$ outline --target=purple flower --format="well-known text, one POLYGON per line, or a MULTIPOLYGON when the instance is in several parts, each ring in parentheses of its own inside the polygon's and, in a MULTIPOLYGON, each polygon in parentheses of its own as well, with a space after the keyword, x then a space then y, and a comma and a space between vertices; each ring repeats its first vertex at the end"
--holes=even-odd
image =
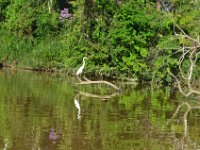
POLYGON ((62 21, 66 19, 69 20, 72 15, 70 14, 68 8, 63 8, 65 9, 61 10, 60 17, 59 17, 62 21))

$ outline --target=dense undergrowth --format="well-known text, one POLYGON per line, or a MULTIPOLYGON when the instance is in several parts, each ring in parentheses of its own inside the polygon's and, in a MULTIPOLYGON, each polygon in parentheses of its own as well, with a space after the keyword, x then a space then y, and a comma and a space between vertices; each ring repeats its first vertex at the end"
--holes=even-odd
MULTIPOLYGON (((172 80, 166 69, 170 69, 176 74, 179 55, 174 52, 184 44, 194 44, 174 36, 174 31, 181 32, 174 27, 172 19, 176 21, 185 32, 191 36, 198 36, 200 32, 199 22, 200 24, 199 14, 200 2, 193 0, 164 0, 160 3, 148 0, 115 0, 117 1, 97 0, 56 1, 50 0, 42 1, 28 0, 0 0, 0 58, 10 64, 15 60, 19 62, 18 66, 27 66, 41 69, 62 71, 73 74, 81 64, 84 56, 88 58, 86 62, 85 73, 92 76, 102 76, 118 78, 137 78, 141 81, 150 81, 156 83, 168 83, 172 80)), ((187 59, 184 63, 186 69, 188 65, 187 59)), ((195 72, 198 77, 198 67, 195 72)))

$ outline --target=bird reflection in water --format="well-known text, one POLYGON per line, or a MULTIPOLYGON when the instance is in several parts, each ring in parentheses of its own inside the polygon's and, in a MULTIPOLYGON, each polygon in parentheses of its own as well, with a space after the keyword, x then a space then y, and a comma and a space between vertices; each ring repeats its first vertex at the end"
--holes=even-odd
POLYGON ((61 131, 55 131, 55 129, 53 128, 51 128, 49 134, 49 138, 53 144, 56 144, 59 139, 60 139, 62 134, 61 131))
POLYGON ((74 99, 74 103, 76 108, 77 108, 78 112, 77 115, 77 119, 80 120, 81 118, 81 114, 80 116, 81 111, 80 104, 78 100, 76 99, 74 99))

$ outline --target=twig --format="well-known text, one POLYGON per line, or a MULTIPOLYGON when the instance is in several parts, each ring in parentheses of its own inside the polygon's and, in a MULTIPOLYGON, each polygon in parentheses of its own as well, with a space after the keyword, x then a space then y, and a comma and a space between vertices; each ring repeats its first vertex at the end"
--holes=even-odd
POLYGON ((192 93, 199 94, 200 94, 200 91, 195 91, 197 90, 192 89, 191 83, 189 81, 188 84, 189 90, 186 94, 182 89, 182 87, 180 82, 176 76, 169 70, 169 72, 173 77, 176 81, 176 82, 178 85, 179 90, 181 93, 182 94, 186 97, 190 96, 192 93))

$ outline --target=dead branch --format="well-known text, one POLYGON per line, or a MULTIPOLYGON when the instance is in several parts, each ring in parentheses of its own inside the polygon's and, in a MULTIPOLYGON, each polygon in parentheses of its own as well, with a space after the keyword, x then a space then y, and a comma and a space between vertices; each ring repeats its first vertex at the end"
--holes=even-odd
POLYGON ((188 84, 189 91, 187 92, 183 91, 181 81, 179 81, 179 80, 169 69, 169 72, 176 81, 176 82, 178 86, 178 88, 181 93, 182 94, 186 97, 187 97, 194 93, 195 94, 200 94, 200 91, 199 91, 192 89, 192 87, 190 82, 189 80, 187 84, 188 84))
MULTIPOLYGON (((196 90, 192 85, 194 68, 195 68, 197 59, 198 59, 198 55, 200 54, 200 44, 199 37, 198 35, 196 39, 186 34, 183 30, 174 20, 167 12, 166 15, 169 19, 170 19, 180 32, 182 34, 177 34, 174 27, 174 35, 180 38, 185 39, 191 44, 187 45, 183 44, 182 48, 175 52, 177 53, 181 53, 181 55, 178 60, 178 66, 180 74, 180 78, 179 78, 176 76, 169 70, 169 72, 171 75, 175 80, 178 85, 179 90, 183 95, 187 97, 191 95, 191 94, 195 94, 200 95, 200 91, 196 90), (189 64, 188 71, 187 73, 184 73, 182 66, 184 60, 189 60, 189 64), (188 91, 183 91, 183 86, 186 86, 181 84, 184 82, 185 82, 188 89, 186 90, 188 91)), ((165 7, 164 4, 163 6, 165 7)))
MULTIPOLYGON (((170 70, 169 72, 174 78, 176 81, 178 85, 179 90, 183 95, 187 97, 194 93, 199 95, 200 93, 200 91, 196 90, 192 87, 192 78, 195 66, 196 66, 196 62, 200 53, 199 49, 200 45, 199 39, 195 40, 192 38, 188 38, 193 41, 190 42, 195 42, 193 47, 183 45, 183 47, 181 51, 182 53, 179 59, 178 65, 181 76, 181 80, 181 81, 175 76, 170 70), (190 65, 188 69, 188 73, 186 74, 183 73, 182 64, 185 59, 189 59, 189 61, 190 65), (182 89, 182 84, 181 86, 181 82, 182 80, 183 83, 185 80, 188 88, 188 92, 184 92, 182 89), (188 58, 185 57, 188 55, 188 58)), ((181 36, 181 37, 183 36, 179 34, 175 34, 177 36, 181 36)), ((187 35, 187 39, 188 37, 190 35, 187 35)))
POLYGON ((172 21, 174 25, 182 34, 180 34, 176 33, 175 29, 174 27, 174 31, 175 35, 183 38, 187 38, 187 39, 192 41, 196 43, 199 43, 199 37, 197 37, 197 39, 194 38, 186 34, 185 32, 176 22, 170 15, 170 14, 169 10, 167 9, 164 3, 165 2, 162 2, 162 6, 166 8, 166 10, 168 10, 168 11, 169 12, 164 14, 172 21))
MULTIPOLYGON (((176 76, 169 70, 169 72, 176 81, 178 85, 179 90, 183 95, 187 97, 194 93, 195 94, 200 95, 200 91, 197 90, 192 87, 192 78, 195 66, 196 66, 196 61, 198 58, 199 53, 200 55, 200 42, 199 35, 195 38, 187 34, 176 22, 172 16, 171 17, 169 10, 168 12, 164 14, 171 20, 174 26, 174 34, 175 36, 184 40, 184 39, 188 41, 187 43, 191 43, 186 45, 183 43, 182 49, 173 49, 177 51, 174 53, 181 53, 181 55, 178 60, 178 66, 181 77, 182 78, 179 78, 176 76), (188 68, 188 72, 186 73, 185 74, 182 68, 182 64, 184 60, 186 60, 188 59, 190 64, 188 68), (183 88, 182 82, 185 82, 188 88, 188 90, 187 92, 182 90, 183 88), (177 28, 180 33, 175 32, 177 28)), ((162 0, 161 2, 163 7, 165 7, 167 11, 168 10, 166 7, 166 6, 162 0)))
POLYGON ((178 85, 179 90, 183 95, 187 97, 194 93, 195 94, 196 94, 200 95, 200 91, 196 90, 192 87, 192 77, 194 70, 195 65, 196 67, 196 61, 198 57, 198 56, 200 53, 197 48, 192 49, 185 51, 185 49, 183 46, 182 54, 180 58, 179 57, 179 61, 178 65, 181 76, 181 80, 176 76, 169 70, 169 72, 176 81, 176 82, 178 85), (188 57, 190 64, 190 65, 188 69, 189 69, 187 75, 184 75, 182 67, 182 61, 183 63, 184 59, 186 59, 185 57, 188 53, 189 57, 188 55, 189 59, 188 57), (188 88, 188 91, 186 92, 182 90, 182 86, 181 82, 182 80, 183 83, 185 80, 188 88))

